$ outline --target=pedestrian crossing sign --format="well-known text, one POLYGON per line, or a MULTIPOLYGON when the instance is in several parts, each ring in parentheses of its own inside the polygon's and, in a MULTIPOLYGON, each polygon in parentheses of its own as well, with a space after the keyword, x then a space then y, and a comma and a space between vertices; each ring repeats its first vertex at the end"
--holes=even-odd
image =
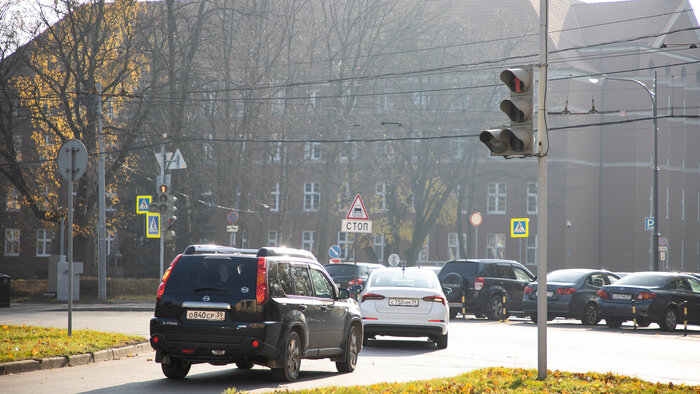
POLYGON ((160 238, 160 213, 152 213, 148 212, 150 213, 146 213, 146 232, 147 238, 160 238))
POLYGON ((152 196, 148 195, 139 195, 141 196, 137 196, 136 207, 136 213, 139 214, 144 214, 149 212, 149 206, 152 200, 152 196))
POLYGON ((529 218, 511 218, 511 237, 528 237, 528 233, 529 231, 528 226, 529 222, 529 218))

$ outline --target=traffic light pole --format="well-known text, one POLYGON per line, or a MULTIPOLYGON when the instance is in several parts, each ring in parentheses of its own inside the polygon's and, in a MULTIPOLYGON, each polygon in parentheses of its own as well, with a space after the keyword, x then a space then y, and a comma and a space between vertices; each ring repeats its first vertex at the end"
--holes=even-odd
POLYGON ((548 22, 548 0, 540 0, 540 27, 539 38, 540 42, 538 86, 538 121, 537 130, 538 150, 537 154, 538 160, 538 208, 537 231, 538 236, 537 299, 538 353, 538 380, 544 380, 547 376, 547 284, 546 278, 547 272, 547 161, 548 145, 545 100, 547 88, 547 73, 548 51, 547 44, 548 22))
MULTIPOLYGON (((160 247, 159 268, 159 278, 163 278, 164 268, 164 250, 165 234, 164 217, 163 213, 159 213, 160 234, 159 243, 160 247)), ((167 165, 166 158, 165 147, 163 143, 161 146, 161 152, 162 162, 160 171, 160 175, 162 182, 165 182, 165 170, 167 165)))

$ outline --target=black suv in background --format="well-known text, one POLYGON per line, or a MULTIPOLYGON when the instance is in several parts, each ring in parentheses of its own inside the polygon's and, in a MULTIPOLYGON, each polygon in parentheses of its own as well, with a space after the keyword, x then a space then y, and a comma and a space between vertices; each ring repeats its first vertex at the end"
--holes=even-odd
POLYGON ((522 301, 525 287, 535 279, 535 275, 520 263, 511 260, 491 259, 470 259, 468 260, 452 260, 445 263, 438 275, 443 288, 449 289, 446 293, 450 309, 450 317, 454 319, 460 311, 462 314, 471 313, 478 317, 487 317, 491 320, 499 320, 507 318, 510 314, 523 315, 522 301))
POLYGON ((367 279, 371 271, 378 268, 382 268, 383 264, 374 263, 359 262, 355 263, 335 263, 323 265, 324 267, 339 288, 349 288, 356 284, 360 285, 364 288, 364 283, 367 279))
POLYGON ((215 365, 234 363, 240 368, 249 369, 256 364, 270 367, 276 381, 294 381, 299 373, 301 359, 331 358, 340 372, 352 372, 355 368, 363 336, 359 307, 346 290, 338 290, 321 264, 307 251, 286 248, 234 249, 205 252, 206 248, 188 247, 184 253, 176 257, 164 274, 158 290, 154 316, 150 323, 150 343, 156 351, 156 362, 161 363, 163 374, 169 378, 184 378, 193 363, 209 363, 215 365))

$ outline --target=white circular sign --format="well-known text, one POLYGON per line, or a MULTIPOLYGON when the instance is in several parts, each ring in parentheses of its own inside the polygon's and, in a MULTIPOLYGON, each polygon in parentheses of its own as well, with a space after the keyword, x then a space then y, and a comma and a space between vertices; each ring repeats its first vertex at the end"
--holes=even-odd
POLYGON ((388 258, 388 262, 390 266, 395 267, 399 265, 400 263, 400 258, 398 254, 391 254, 388 258))
POLYGON ((56 160, 57 166, 60 173, 63 178, 69 181, 76 181, 84 174, 88 164, 88 155, 87 150, 83 143, 75 138, 67 141, 60 147, 56 160))
POLYGON ((482 216, 479 212, 475 212, 471 214, 469 219, 471 224, 476 227, 477 226, 479 226, 482 222, 482 216))

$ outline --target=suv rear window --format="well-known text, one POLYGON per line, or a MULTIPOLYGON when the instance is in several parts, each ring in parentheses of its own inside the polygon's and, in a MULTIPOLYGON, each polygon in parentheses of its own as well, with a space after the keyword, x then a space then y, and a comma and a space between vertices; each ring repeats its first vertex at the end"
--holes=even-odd
POLYGON ((213 288, 228 292, 240 293, 241 289, 245 287, 254 289, 256 282, 256 260, 248 259, 241 259, 230 257, 220 257, 182 256, 171 272, 167 285, 168 292, 180 292, 189 293, 213 288))
POLYGON ((347 276, 355 276, 354 269, 354 265, 326 265, 325 268, 328 273, 332 275, 347 276))
POLYGON ((439 277, 441 278, 450 273, 457 273, 463 277, 472 277, 476 276, 479 263, 474 262, 464 261, 452 261, 446 263, 441 270, 439 277))

